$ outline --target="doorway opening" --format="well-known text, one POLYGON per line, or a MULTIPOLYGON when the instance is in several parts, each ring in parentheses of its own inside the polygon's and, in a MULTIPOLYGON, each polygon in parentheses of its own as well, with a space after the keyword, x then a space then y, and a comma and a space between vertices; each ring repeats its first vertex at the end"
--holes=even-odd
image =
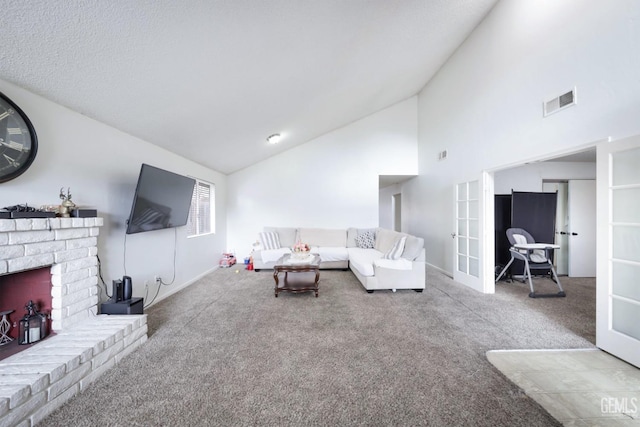
POLYGON ((402 227, 401 221, 402 219, 402 193, 397 193, 392 196, 392 200, 393 222, 393 230, 401 233, 402 227))
POLYGON ((408 181, 416 177, 418 175, 379 175, 379 179, 378 218, 378 225, 379 227, 402 232, 402 195, 403 185, 408 181))
MULTIPOLYGON (((595 255, 596 213, 595 190, 596 169, 595 146, 585 151, 565 156, 544 159, 494 171, 492 173, 494 184, 494 198, 516 191, 557 193, 557 205, 555 229, 555 241, 547 242, 560 245, 560 249, 554 251, 554 266, 558 274, 573 277, 595 277, 595 255)), ((495 235, 494 229, 494 243, 500 236, 495 235)), ((495 216, 497 212, 490 213, 495 216)))
MULTIPOLYGON (((569 299, 576 298, 578 288, 589 301, 581 309, 592 306, 593 324, 588 326, 588 339, 595 343, 595 274, 585 277, 569 277, 569 263, 571 243, 567 242, 572 232, 583 233, 574 229, 569 218, 570 181, 586 181, 595 182, 597 169, 596 168, 595 142, 582 152, 553 158, 544 158, 527 163, 519 164, 485 172, 490 183, 487 187, 484 214, 486 215, 485 226, 487 257, 491 258, 497 254, 496 247, 499 237, 496 233, 494 218, 499 212, 497 203, 492 203, 501 195, 509 195, 514 191, 558 193, 558 201, 555 232, 555 243, 561 245, 561 251, 555 250, 555 268, 565 276, 560 279, 569 299)), ((517 287, 522 287, 522 297, 527 298, 528 287, 523 283, 515 282, 494 284, 493 291, 511 292, 517 287)), ((499 265, 499 261, 486 260, 484 278, 488 282, 495 271, 495 266, 499 265), (493 265, 494 271, 490 270, 493 265)), ((571 317, 568 311, 563 313, 562 322, 571 317)), ((589 213, 595 216, 596 208, 595 203, 589 213)), ((546 303, 540 303, 541 312, 545 312, 546 303)), ((550 287, 554 285, 551 281, 547 284, 542 281, 541 285, 550 287)), ((596 226, 595 222, 590 226, 595 235, 596 226)), ((582 214, 586 213, 584 208, 580 208, 582 214)), ((595 259, 589 264, 596 265, 595 259)), ((595 249, 595 241, 591 246, 595 249)), ((484 289, 491 289, 488 285, 484 289)))

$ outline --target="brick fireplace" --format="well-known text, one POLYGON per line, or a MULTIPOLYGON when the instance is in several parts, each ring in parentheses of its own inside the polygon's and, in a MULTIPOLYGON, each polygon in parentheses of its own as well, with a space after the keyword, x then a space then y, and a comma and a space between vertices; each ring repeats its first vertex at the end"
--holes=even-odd
MULTIPOLYGON (((81 390, 147 339, 146 315, 114 316, 98 315, 99 294, 97 254, 98 229, 103 225, 103 218, 35 218, 31 219, 0 219, 0 283, 10 275, 26 271, 48 269, 50 273, 50 288, 51 328, 55 335, 40 342, 19 353, 0 361, 0 425, 33 425, 81 390)), ((25 313, 23 309, 11 314, 11 323, 17 322, 25 313)), ((0 299, 0 311, 7 310, 0 299)))
POLYGON ((97 242, 99 227, 103 225, 103 218, 48 218, 44 219, 28 219, 0 220, 0 275, 4 275, 51 265, 52 300, 51 321, 53 330, 58 331, 97 314, 98 295, 97 242))

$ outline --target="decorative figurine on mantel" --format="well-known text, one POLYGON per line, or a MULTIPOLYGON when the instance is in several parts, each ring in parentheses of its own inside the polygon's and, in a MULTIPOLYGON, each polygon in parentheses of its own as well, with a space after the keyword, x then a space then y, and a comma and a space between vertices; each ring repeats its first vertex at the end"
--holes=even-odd
POLYGON ((61 205, 59 207, 59 216, 62 217, 67 218, 71 216, 71 210, 77 206, 71 200, 72 196, 70 192, 70 188, 68 188, 65 196, 63 186, 60 190, 60 194, 59 196, 62 201, 61 205))
POLYGON ((0 311, 0 317, 1 315, 0 324, 0 346, 10 343, 14 339, 9 336, 9 332, 11 328, 11 325, 7 318, 7 316, 15 310, 6 310, 4 311, 0 311))

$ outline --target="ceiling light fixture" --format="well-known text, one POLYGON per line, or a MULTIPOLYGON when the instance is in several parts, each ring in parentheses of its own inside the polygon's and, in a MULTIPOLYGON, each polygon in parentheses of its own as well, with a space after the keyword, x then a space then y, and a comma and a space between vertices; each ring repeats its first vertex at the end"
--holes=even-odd
POLYGON ((267 142, 270 144, 277 144, 281 139, 281 135, 279 134, 274 134, 267 137, 267 142))

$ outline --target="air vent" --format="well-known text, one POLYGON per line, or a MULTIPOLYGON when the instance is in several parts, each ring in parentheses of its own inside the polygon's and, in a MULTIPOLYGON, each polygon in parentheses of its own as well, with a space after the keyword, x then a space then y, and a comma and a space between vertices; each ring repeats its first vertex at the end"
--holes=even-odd
POLYGON ((569 107, 577 103, 576 98, 576 87, 570 91, 552 99, 548 100, 543 103, 543 113, 544 117, 569 107))

